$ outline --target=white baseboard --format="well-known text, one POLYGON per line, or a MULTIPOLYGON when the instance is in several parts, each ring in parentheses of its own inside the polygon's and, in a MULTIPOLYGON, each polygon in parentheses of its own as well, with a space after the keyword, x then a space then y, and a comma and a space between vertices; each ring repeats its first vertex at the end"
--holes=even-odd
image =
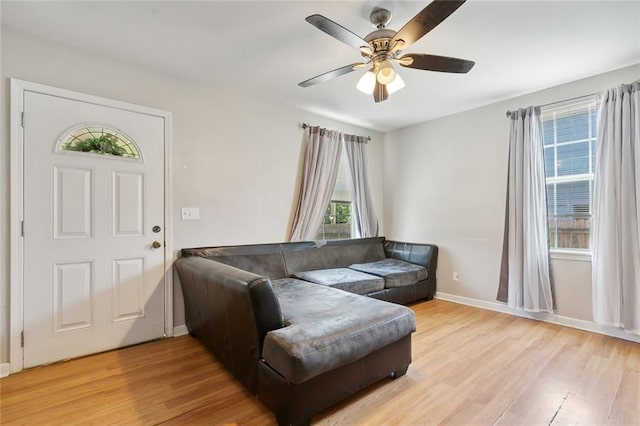
POLYGON ((180 326, 175 326, 173 329, 173 337, 177 337, 179 336, 188 334, 188 330, 186 326, 187 325, 178 325, 180 326))
POLYGON ((8 363, 4 363, 0 364, 0 378, 3 378, 8 376, 10 372, 10 364, 8 363))
POLYGON ((504 304, 497 302, 493 302, 470 298, 446 293, 436 292, 435 298, 443 300, 475 307, 513 315, 521 317, 560 325, 591 332, 640 343, 640 335, 631 334, 619 328, 596 324, 595 322, 582 320, 555 314, 528 312, 510 307, 504 304))

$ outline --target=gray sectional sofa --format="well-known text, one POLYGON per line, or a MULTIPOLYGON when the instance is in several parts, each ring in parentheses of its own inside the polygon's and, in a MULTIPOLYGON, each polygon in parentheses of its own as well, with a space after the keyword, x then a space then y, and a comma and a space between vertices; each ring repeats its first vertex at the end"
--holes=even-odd
POLYGON ((394 242, 379 238, 318 242, 270 244, 184 249, 176 264, 184 296, 186 323, 190 333, 203 342, 216 357, 275 414, 279 424, 308 424, 315 413, 387 376, 398 377, 405 373, 411 361, 411 333, 416 330, 413 310, 401 305, 421 299, 431 299, 435 292, 435 276, 438 249, 435 245, 394 242))

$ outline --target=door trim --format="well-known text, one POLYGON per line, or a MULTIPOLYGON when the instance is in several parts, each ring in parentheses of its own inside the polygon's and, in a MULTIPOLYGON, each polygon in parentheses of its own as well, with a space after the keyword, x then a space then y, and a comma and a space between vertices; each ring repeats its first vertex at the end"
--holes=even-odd
MULTIPOLYGON (((10 244, 9 356, 10 373, 16 373, 24 369, 24 351, 20 341, 24 325, 24 244, 22 234, 22 221, 24 217, 24 161, 22 115, 24 108, 24 92, 31 92, 48 95, 160 117, 164 122, 164 207, 165 229, 164 288, 164 331, 165 337, 173 336, 173 284, 172 263, 173 259, 172 234, 172 181, 171 154, 172 116, 170 112, 104 98, 17 79, 11 79, 10 120, 10 244)), ((25 123, 28 125, 28 116, 25 123)))

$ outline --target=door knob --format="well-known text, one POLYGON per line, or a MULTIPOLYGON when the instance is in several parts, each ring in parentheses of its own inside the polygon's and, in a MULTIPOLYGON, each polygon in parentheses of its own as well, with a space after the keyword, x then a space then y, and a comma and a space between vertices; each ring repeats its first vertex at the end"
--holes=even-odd
POLYGON ((155 249, 159 248, 163 245, 158 241, 157 240, 152 243, 151 247, 155 249))

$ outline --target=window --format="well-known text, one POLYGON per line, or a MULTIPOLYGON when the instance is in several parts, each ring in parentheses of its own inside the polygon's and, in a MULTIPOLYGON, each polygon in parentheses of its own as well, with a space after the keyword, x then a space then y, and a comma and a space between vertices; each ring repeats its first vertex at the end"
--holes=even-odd
POLYGON ((315 238, 317 240, 324 240, 347 239, 351 238, 351 196, 349 167, 345 150, 343 148, 342 152, 337 176, 331 200, 328 206, 318 233, 315 238))
POLYGON ((595 147, 597 135, 596 114, 596 102, 594 96, 569 103, 555 104, 542 109, 544 154, 548 210, 549 234, 550 249, 589 251, 590 247, 590 231, 592 207, 592 196, 595 160, 595 147))
POLYGON ((326 210, 321 227, 315 239, 320 240, 345 239, 351 238, 351 202, 337 201, 332 200, 326 210))
POLYGON ((80 152, 104 156, 136 159, 140 161, 141 157, 139 150, 133 142, 119 131, 102 126, 91 126, 83 125, 73 129, 60 138, 58 151, 65 151, 80 152))

